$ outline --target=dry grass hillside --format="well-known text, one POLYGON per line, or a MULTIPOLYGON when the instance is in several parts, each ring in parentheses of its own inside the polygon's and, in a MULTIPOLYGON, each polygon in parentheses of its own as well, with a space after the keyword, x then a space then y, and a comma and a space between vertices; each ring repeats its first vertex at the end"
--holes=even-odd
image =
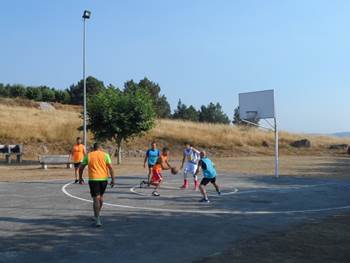
MULTIPOLYGON (((37 102, 18 100, 0 99, 0 144, 9 143, 21 143, 25 145, 25 152, 27 156, 35 156, 39 153, 45 152, 60 153, 68 151, 75 138, 80 135, 77 129, 82 123, 79 107, 60 105, 55 105, 56 110, 40 110, 37 102)), ((201 124, 189 122, 169 120, 158 120, 155 128, 140 138, 136 138, 124 146, 128 151, 144 149, 149 141, 154 140, 158 141, 160 145, 167 145, 179 152, 184 141, 191 142, 199 147, 204 148, 220 156, 273 155, 273 133, 255 129, 244 129, 225 125, 201 124), (263 146, 263 141, 267 143, 268 147, 263 146)), ((345 144, 350 143, 350 139, 321 136, 302 135, 280 132, 280 143, 281 153, 290 155, 297 154, 323 155, 333 153, 340 153, 345 151, 330 152, 329 146, 333 144, 345 144), (310 139, 312 145, 311 149, 300 149, 294 148, 289 145, 292 141, 304 138, 310 139)))

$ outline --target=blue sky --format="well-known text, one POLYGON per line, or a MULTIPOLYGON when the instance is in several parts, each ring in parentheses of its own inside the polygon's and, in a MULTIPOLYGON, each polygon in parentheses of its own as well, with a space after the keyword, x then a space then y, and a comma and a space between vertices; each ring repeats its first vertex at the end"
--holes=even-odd
POLYGON ((350 113, 350 107, 345 107, 350 101, 350 1, 255 0, 151 0, 115 1, 111 0, 97 1, 64 0, 56 1, 32 0, 0 0, 0 30, 2 37, 0 44, 0 83, 19 83, 27 85, 47 85, 64 89, 82 77, 82 10, 91 9, 92 17, 88 23, 87 74, 121 87, 126 80, 133 79, 137 81, 145 76, 159 83, 164 93, 174 109, 180 97, 185 104, 192 104, 198 107, 212 101, 221 103, 226 113, 231 117, 240 92, 268 89, 275 89, 276 93, 278 117, 281 129, 296 132, 327 133, 350 130, 350 124, 346 121, 350 113))

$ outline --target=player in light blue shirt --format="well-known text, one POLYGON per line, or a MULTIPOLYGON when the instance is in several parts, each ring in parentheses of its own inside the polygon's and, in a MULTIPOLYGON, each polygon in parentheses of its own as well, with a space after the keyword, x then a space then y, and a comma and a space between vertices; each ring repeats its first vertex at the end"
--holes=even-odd
POLYGON ((146 151, 146 155, 144 161, 144 168, 146 168, 146 162, 148 166, 148 185, 150 182, 150 178, 152 171, 153 166, 155 165, 160 155, 160 151, 157 148, 157 146, 155 142, 152 142, 151 144, 151 148, 146 151))
POLYGON ((199 188, 203 196, 203 198, 199 201, 209 203, 208 195, 207 194, 206 189, 206 185, 209 183, 213 184, 216 190, 219 195, 221 194, 219 187, 216 182, 216 178, 217 174, 214 164, 206 155, 206 151, 201 151, 200 154, 201 159, 200 159, 196 173, 196 175, 198 174, 201 169, 203 173, 203 178, 200 184, 199 188))

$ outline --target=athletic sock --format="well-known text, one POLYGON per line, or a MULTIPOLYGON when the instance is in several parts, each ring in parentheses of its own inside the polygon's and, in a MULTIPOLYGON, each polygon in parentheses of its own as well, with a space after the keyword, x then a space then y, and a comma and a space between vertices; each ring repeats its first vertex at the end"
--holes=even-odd
POLYGON ((180 188, 188 188, 188 180, 185 179, 184 182, 183 186, 180 188))
POLYGON ((194 190, 198 190, 198 185, 199 187, 198 183, 198 180, 194 180, 194 190))

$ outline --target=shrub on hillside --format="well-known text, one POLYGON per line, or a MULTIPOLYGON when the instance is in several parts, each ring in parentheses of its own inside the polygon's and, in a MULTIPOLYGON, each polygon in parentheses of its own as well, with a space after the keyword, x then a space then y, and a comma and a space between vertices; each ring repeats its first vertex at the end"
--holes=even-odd
POLYGON ((13 85, 12 85, 9 91, 10 98, 11 97, 15 98, 17 97, 21 97, 21 98, 25 97, 26 89, 23 85, 17 84, 13 85))

